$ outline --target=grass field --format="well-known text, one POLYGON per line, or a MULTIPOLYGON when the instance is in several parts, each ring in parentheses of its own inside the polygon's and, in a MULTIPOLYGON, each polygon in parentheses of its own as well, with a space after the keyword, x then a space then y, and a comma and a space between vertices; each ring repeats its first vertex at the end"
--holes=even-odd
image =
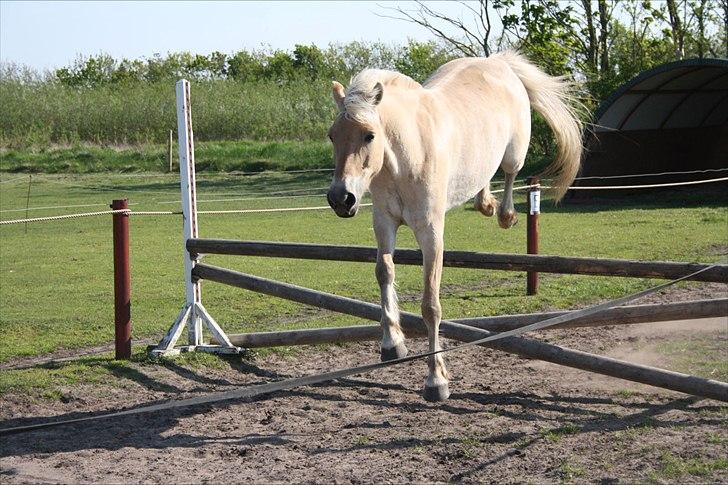
MULTIPOLYGON (((0 352, 0 363, 21 356, 41 355, 61 348, 80 348, 113 342, 113 291, 111 217, 105 216, 62 221, 0 227, 0 328, 4 337, 0 352)), ((728 194, 719 187, 706 191, 675 191, 569 203, 556 207, 544 201, 541 219, 541 252, 545 254, 630 258, 647 260, 716 261, 727 243, 728 194)), ((526 312, 573 307, 623 295, 650 285, 651 280, 543 275, 539 296, 524 297, 525 276, 521 273, 445 268, 443 278, 443 313, 446 318, 526 312)), ((134 338, 162 337, 184 302, 180 216, 135 217, 131 220, 134 338)), ((128 197, 135 210, 178 210, 178 177, 166 173, 142 174, 34 175, 29 198, 29 217, 105 210, 113 198, 128 197)), ((374 245, 370 210, 365 208, 357 218, 342 220, 329 210, 286 213, 200 216, 200 237, 374 245)), ((330 174, 316 172, 305 174, 265 174, 250 176, 202 173, 199 178, 199 210, 327 205, 323 194, 330 174)), ((204 304, 228 332, 237 332, 357 324, 365 322, 273 298, 210 283, 204 285, 204 304)), ((370 264, 210 256, 206 262, 368 301, 378 302, 378 290, 370 264)), ((467 206, 449 212, 446 229, 446 249, 524 253, 525 244, 525 220, 510 231, 499 230, 495 219, 486 219, 467 206)), ((0 381, 0 392, 27 387, 47 388, 67 379, 94 380, 120 366, 107 357, 89 359, 60 370, 3 371, 0 381)), ((28 177, 6 173, 0 175, 0 217, 4 220, 25 217, 28 177)), ((402 308, 419 312, 420 267, 400 267, 396 270, 402 308)), ((398 247, 416 246, 408 228, 401 228, 398 247)), ((200 357, 201 363, 214 366, 214 358, 200 357)), ((518 194, 518 210, 523 214, 523 194, 518 194)))
MULTIPOLYGON (((38 148, 29 147, 19 148, 0 148, 0 171, 9 172, 69 174, 160 172, 168 171, 168 147, 164 144, 112 145, 99 145, 78 143, 73 145, 38 148)), ((246 140, 219 142, 196 142, 196 168, 200 172, 218 172, 278 170, 294 170, 331 167, 331 148, 328 140, 314 141, 261 141, 246 140)), ((178 149, 175 140, 173 156, 176 163, 178 149)))

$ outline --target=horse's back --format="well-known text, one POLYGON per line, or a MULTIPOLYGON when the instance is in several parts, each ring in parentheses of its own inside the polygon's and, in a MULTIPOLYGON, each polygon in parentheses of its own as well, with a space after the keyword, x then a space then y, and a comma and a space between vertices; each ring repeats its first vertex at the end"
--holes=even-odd
POLYGON ((442 132, 451 133, 450 137, 437 138, 448 158, 448 208, 458 205, 471 197, 486 185, 497 169, 513 141, 525 139, 526 148, 528 137, 521 136, 530 133, 530 104, 526 88, 506 61, 497 55, 487 58, 464 58, 451 61, 440 67, 422 86, 437 100, 442 120, 442 132))
POLYGON ((506 89, 515 87, 517 91, 520 86, 519 79, 506 61, 497 54, 487 58, 478 57, 472 58, 461 58, 450 61, 440 67, 423 83, 423 87, 432 90, 456 90, 463 87, 474 89, 489 87, 493 89, 506 89))

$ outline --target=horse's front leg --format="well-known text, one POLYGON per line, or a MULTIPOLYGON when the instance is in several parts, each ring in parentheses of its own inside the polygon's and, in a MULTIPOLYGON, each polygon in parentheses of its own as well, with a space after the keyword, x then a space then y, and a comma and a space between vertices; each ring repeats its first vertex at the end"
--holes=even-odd
POLYGON ((394 284, 395 272, 393 260, 398 224, 394 219, 375 210, 374 215, 374 229, 378 244, 377 262, 375 271, 381 294, 381 304, 382 312, 380 321, 382 330, 381 355, 381 360, 386 361, 404 357, 408 352, 404 342, 405 338, 400 326, 400 316, 394 284))
MULTIPOLYGON (((441 320, 441 308, 439 296, 443 258, 443 222, 429 225, 416 232, 416 237, 423 254, 424 289, 421 307, 423 319, 427 327, 429 342, 429 351, 436 351, 441 349, 439 341, 439 328, 441 320)), ((450 395, 448 384, 449 377, 443 357, 439 354, 428 358, 429 372, 425 382, 424 393, 424 398, 429 401, 442 401, 447 399, 450 395)))

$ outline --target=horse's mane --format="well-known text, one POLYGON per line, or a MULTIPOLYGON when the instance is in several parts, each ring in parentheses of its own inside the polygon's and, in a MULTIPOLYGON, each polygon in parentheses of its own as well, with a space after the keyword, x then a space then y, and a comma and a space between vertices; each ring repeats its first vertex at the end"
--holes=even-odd
POLYGON ((421 85, 408 76, 395 71, 379 69, 365 69, 352 78, 349 86, 346 90, 344 102, 344 113, 346 117, 363 124, 372 124, 373 120, 376 116, 375 105, 374 101, 376 94, 375 87, 377 83, 381 83, 383 87, 393 86, 408 88, 421 88, 421 85))

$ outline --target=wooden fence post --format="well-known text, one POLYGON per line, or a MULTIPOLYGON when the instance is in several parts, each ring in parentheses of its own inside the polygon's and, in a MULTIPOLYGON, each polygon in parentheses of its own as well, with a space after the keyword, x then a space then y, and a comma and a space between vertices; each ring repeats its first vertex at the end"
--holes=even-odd
MULTIPOLYGON (((537 186, 529 188, 527 202, 527 254, 538 254, 539 248, 539 224, 540 202, 540 196, 539 177, 532 176, 527 178, 527 184, 530 186, 537 186)), ((534 295, 538 293, 539 280, 539 276, 538 272, 530 271, 527 274, 527 295, 534 295)))
MULTIPOLYGON (((131 283, 129 249, 129 213, 114 213, 113 218, 114 282, 115 320, 115 359, 131 359, 131 283)), ((128 199, 113 200, 111 207, 114 211, 128 209, 128 199)))

